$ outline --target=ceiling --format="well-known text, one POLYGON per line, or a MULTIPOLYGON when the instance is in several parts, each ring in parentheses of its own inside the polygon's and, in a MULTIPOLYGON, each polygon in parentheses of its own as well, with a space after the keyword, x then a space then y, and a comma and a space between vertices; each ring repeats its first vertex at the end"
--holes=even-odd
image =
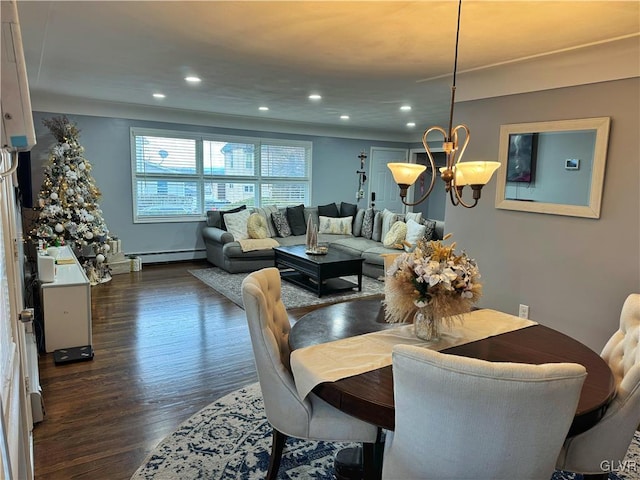
MULTIPOLYGON (((292 2, 250 1, 18 1, 18 9, 34 111, 62 98, 68 114, 80 99, 118 103, 122 108, 148 106, 209 115, 213 118, 323 128, 353 132, 366 131, 417 138, 429 124, 447 124, 454 53, 457 6, 456 1, 292 2), (183 80, 186 75, 198 75, 203 81, 194 87, 183 80), (310 93, 320 93, 323 99, 314 103, 307 98, 310 93), (155 91, 167 95, 163 100, 152 98, 155 91), (410 112, 399 111, 402 104, 412 105, 410 112), (405 125, 412 120, 418 124, 412 129, 405 125)), ((640 1, 500 1, 464 0, 462 8, 456 100, 460 101, 640 75, 640 1)))

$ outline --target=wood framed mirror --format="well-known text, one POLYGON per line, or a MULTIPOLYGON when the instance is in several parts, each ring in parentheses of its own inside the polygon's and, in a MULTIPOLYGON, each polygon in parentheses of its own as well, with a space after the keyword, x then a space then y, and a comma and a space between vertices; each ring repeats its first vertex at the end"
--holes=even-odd
POLYGON ((610 116, 582 119, 502 125, 500 129, 499 160, 502 164, 498 172, 495 207, 501 209, 592 218, 599 218, 606 161, 610 122, 610 116))

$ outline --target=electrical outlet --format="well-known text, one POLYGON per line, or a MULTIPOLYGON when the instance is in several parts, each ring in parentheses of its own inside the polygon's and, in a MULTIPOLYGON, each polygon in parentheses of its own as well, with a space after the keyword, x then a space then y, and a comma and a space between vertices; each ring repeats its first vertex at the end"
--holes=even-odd
POLYGON ((529 307, 528 305, 520 304, 519 307, 519 317, 521 318, 528 319, 529 315, 529 307))

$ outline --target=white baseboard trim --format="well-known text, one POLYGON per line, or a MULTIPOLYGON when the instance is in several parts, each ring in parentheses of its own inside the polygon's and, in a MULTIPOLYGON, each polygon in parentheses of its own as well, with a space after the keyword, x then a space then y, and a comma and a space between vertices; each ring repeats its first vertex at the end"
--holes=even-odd
POLYGON ((206 258, 206 250, 179 250, 177 251, 151 252, 139 252, 126 254, 129 256, 139 256, 143 264, 159 263, 181 261, 201 259, 206 258))

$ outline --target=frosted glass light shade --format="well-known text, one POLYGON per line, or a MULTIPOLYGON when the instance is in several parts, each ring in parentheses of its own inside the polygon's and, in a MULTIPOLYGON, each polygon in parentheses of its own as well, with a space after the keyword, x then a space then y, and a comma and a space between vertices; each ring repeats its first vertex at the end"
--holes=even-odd
POLYGON ((391 172, 396 183, 400 185, 411 185, 415 183, 421 173, 425 171, 426 167, 425 165, 410 163, 388 163, 387 165, 391 172))
POLYGON ((465 184, 472 185, 484 185, 489 182, 493 174, 500 166, 500 162, 482 161, 473 161, 469 162, 461 162, 456 164, 456 174, 461 173, 464 178, 465 184))
MULTIPOLYGON (((469 184, 469 183, 465 178, 463 174, 462 170, 458 169, 454 165, 453 170, 455 177, 455 184, 457 187, 461 187, 469 184)), ((442 166, 439 170, 441 174, 448 168, 442 166)))

